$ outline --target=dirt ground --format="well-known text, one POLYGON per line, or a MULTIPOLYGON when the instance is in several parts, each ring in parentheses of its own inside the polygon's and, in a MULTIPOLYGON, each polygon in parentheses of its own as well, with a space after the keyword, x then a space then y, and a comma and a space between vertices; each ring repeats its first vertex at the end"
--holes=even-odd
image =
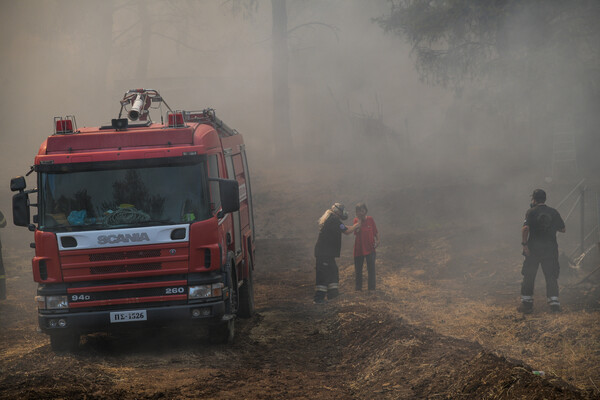
POLYGON ((27 244, 3 248, 9 297, 0 303, 0 399, 147 399, 196 398, 219 399, 437 399, 600 399, 600 306, 597 280, 575 285, 586 274, 561 276, 563 313, 551 314, 545 305, 543 280, 537 280, 535 313, 523 316, 516 312, 520 284, 519 227, 521 214, 490 229, 480 220, 501 218, 503 214, 465 212, 473 205, 464 199, 478 196, 477 204, 486 200, 484 186, 458 198, 456 185, 423 187, 390 186, 376 194, 366 185, 369 209, 378 224, 382 240, 377 256, 377 292, 354 292, 354 269, 351 256, 352 238, 344 238, 343 256, 339 259, 341 296, 323 305, 313 305, 314 265, 312 250, 316 236, 316 220, 334 198, 351 204, 364 199, 355 193, 350 182, 335 180, 326 174, 289 181, 283 171, 266 179, 266 171, 256 170, 254 182, 257 230, 255 282, 256 314, 252 319, 236 321, 236 339, 232 345, 210 345, 205 330, 167 329, 84 336, 79 352, 72 354, 53 354, 46 336, 36 331, 35 285, 31 277, 29 258, 33 255, 27 244), (545 371, 542 377, 532 371, 545 371))

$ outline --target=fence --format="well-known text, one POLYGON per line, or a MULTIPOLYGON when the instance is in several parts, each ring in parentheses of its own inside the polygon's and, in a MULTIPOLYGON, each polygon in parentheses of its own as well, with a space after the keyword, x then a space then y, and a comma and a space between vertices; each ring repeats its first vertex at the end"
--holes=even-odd
POLYGON ((564 218, 565 224, 569 220, 575 210, 579 208, 579 237, 578 244, 572 252, 566 254, 572 264, 578 266, 588 253, 597 247, 600 242, 600 200, 598 190, 587 187, 585 179, 582 179, 561 201, 556 208, 560 210, 563 207, 570 206, 564 218), (590 221, 594 224, 589 228, 590 221), (592 201, 587 207, 585 205, 592 201))

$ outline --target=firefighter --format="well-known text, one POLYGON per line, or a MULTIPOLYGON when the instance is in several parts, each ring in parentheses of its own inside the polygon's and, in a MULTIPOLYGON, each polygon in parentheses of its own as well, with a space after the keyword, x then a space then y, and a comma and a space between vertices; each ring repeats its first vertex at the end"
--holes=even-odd
MULTIPOLYGON (((1 239, 0 242, 0 300, 2 300, 6 299, 6 283, 5 272, 2 257, 2 248, 1 239)), ((3 228, 7 225, 6 220, 2 212, 0 210, 0 228, 3 228)))
POLYGON ((530 314, 533 310, 533 296, 536 273, 540 264, 545 277, 546 285, 547 302, 553 312, 560 312, 558 278, 559 274, 558 247, 556 236, 556 232, 566 232, 565 225, 558 211, 546 205, 546 192, 541 189, 535 189, 533 193, 530 208, 526 213, 524 224, 522 228, 522 242, 524 259, 522 270, 523 279, 521 289, 521 303, 518 309, 521 313, 530 314))
POLYGON ((341 233, 349 235, 359 228, 361 223, 360 221, 356 223, 351 227, 347 227, 342 221, 348 218, 348 214, 343 204, 336 203, 323 214, 319 220, 319 235, 315 246, 316 268, 316 289, 314 298, 314 302, 318 304, 325 302, 325 297, 332 299, 339 295, 339 273, 335 258, 340 256, 341 244, 341 233))

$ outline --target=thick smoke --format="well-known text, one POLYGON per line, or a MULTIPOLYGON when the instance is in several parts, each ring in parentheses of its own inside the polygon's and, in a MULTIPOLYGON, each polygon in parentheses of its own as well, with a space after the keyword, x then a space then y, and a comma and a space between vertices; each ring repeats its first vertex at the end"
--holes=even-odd
MULTIPOLYGON (((286 166, 287 179, 305 182, 319 199, 306 215, 313 222, 330 202, 338 199, 349 203, 364 200, 381 206, 380 213, 390 213, 389 224, 404 230, 421 227, 423 221, 413 218, 415 211, 425 213, 428 207, 437 207, 488 228, 491 238, 516 233, 531 189, 549 182, 553 168, 543 156, 549 132, 560 128, 582 133, 592 125, 588 118, 582 128, 573 110, 598 109, 583 87, 580 95, 561 96, 564 85, 579 85, 576 65, 561 65, 559 56, 546 74, 553 84, 545 80, 542 71, 537 82, 526 82, 508 72, 467 84, 460 93, 420 82, 408 44, 401 38, 384 32, 373 20, 389 11, 389 2, 341 1, 288 1, 290 112, 293 148, 280 151, 287 157, 281 161, 273 148, 271 70, 271 2, 259 0, 258 7, 244 8, 244 2, 131 1, 30 1, 2 2, 0 47, 4 56, 1 66, 4 92, 0 139, 2 162, 0 206, 10 219, 9 178, 27 172, 42 140, 52 133, 52 117, 74 113, 80 126, 96 126, 117 116, 120 96, 128 89, 141 87, 158 89, 173 109, 215 108, 218 115, 245 135, 251 165, 269 179, 268 172, 286 166), (421 205, 404 213, 393 206, 394 202, 408 206, 421 205), (515 97, 515 89, 529 86, 526 97, 515 97), (429 186, 443 187, 444 196, 429 190, 429 186), (489 213, 489 203, 499 205, 494 213, 489 213), (558 85, 555 77, 569 77, 558 85)), ((528 15, 507 23, 507 42, 516 43, 539 33, 528 15)), ((3 232, 4 240, 17 247, 31 240, 28 232, 12 228, 3 232)), ((556 202, 567 189, 559 186, 549 197, 556 202)), ((29 187, 35 186, 32 175, 28 180, 29 187)), ((542 68, 543 58, 534 67, 542 68)), ((590 147, 580 143, 580 150, 590 147)))

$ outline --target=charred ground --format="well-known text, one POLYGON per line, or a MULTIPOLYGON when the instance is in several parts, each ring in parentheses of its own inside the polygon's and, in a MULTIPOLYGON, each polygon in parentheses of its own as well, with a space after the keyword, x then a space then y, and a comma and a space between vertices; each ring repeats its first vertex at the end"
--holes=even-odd
POLYGON ((47 337, 36 332, 35 285, 31 280, 28 246, 4 248, 9 297, 0 304, 1 331, 0 336, 0 398, 117 398, 121 399, 192 398, 321 398, 531 398, 562 399, 597 398, 600 354, 598 319, 600 306, 595 285, 574 285, 578 276, 561 277, 564 311, 560 315, 547 312, 543 299, 543 283, 536 286, 536 313, 525 318, 516 312, 520 275, 520 260, 513 242, 518 233, 520 214, 512 221, 501 218, 511 205, 480 211, 473 205, 488 201, 486 185, 392 185, 376 194, 367 187, 370 213, 376 219, 383 239, 378 254, 378 292, 354 292, 350 238, 345 238, 340 267, 342 297, 322 306, 313 305, 314 265, 312 249, 316 235, 316 219, 333 198, 350 203, 363 199, 350 181, 339 180, 325 174, 291 180, 259 169, 254 178, 257 229, 256 317, 238 321, 236 342, 229 346, 209 345, 205 332, 171 329, 87 335, 77 354, 54 354, 47 337), (545 370, 544 378, 532 374, 532 370, 545 370))

